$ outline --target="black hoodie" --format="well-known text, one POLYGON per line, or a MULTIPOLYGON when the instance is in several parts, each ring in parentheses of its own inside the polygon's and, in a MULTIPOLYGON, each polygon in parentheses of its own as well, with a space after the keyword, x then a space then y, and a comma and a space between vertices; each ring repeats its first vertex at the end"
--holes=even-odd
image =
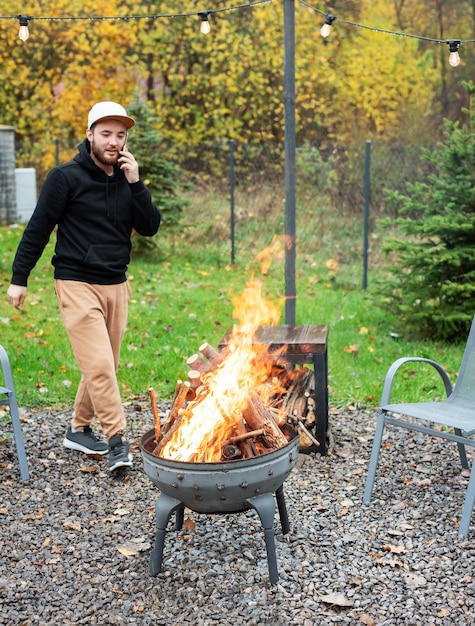
POLYGON ((130 260, 131 238, 132 228, 144 236, 153 236, 160 226, 160 213, 152 201, 151 195, 142 180, 129 184, 119 167, 114 168, 114 176, 109 176, 91 159, 89 142, 86 138, 78 147, 79 153, 70 162, 52 169, 44 182, 36 208, 27 225, 13 261, 12 284, 26 286, 29 275, 43 252, 53 230, 57 224, 55 253, 52 260, 55 278, 80 281, 95 284, 117 284, 125 281, 127 267, 130 260))

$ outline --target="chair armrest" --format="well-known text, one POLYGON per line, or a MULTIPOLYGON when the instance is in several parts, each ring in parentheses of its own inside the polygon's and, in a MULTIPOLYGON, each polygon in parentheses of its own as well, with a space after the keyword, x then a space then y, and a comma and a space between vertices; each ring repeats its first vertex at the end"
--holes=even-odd
POLYGON ((452 384, 446 372, 442 366, 433 360, 421 357, 402 357, 394 362, 390 367, 387 372, 384 383, 380 406, 384 406, 390 403, 390 396, 395 375, 402 365, 409 362, 420 362, 429 364, 438 372, 444 384, 447 397, 451 395, 452 391, 452 384))

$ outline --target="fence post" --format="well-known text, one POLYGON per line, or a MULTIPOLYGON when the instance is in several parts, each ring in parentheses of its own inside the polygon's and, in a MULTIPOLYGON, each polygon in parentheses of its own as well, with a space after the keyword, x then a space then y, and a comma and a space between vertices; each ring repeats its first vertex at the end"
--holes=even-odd
POLYGON ((234 140, 230 138, 229 144, 230 148, 229 155, 229 166, 230 170, 229 174, 230 194, 230 226, 231 248, 231 265, 234 265, 235 261, 235 208, 234 193, 235 189, 234 148, 234 140))
POLYGON ((296 225, 296 121, 295 108, 296 104, 295 87, 295 0, 284 0, 284 112, 285 134, 285 294, 286 298, 285 305, 285 318, 286 324, 294 325, 296 321, 296 225))
POLYGON ((370 173, 371 151, 371 141, 367 139, 366 143, 365 164, 364 187, 364 230, 363 253, 363 281, 362 285, 364 290, 366 290, 368 285, 368 251, 369 229, 370 194, 370 173))

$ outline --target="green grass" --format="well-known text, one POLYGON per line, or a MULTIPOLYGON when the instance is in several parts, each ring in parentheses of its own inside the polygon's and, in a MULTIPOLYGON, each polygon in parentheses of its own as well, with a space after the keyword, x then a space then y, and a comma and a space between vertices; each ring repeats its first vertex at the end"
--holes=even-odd
MULTIPOLYGON (((284 195, 280 189, 262 187, 236 197, 236 263, 230 266, 229 211, 227 197, 205 191, 191 193, 180 233, 172 234, 163 227, 157 236, 157 250, 146 257, 135 254, 128 272, 134 296, 130 308, 128 329, 123 344, 119 375, 124 401, 146 392, 153 385, 162 401, 170 398, 177 379, 187 375, 186 360, 205 340, 215 346, 234 322, 232 300, 241 294, 247 282, 254 277, 263 279, 266 297, 280 304, 284 323, 285 270, 282 237, 284 218, 284 195), (262 277, 260 263, 255 256, 273 244, 274 251, 268 272, 262 277)), ((465 336, 450 345, 407 341, 403 336, 395 338, 390 334, 399 331, 396 319, 373 304, 377 294, 370 288, 374 277, 384 269, 384 260, 378 253, 383 233, 373 232, 371 238, 369 290, 362 290, 362 218, 341 215, 318 204, 312 194, 303 191, 299 197, 296 277, 297 289, 296 324, 326 324, 330 327, 328 344, 330 404, 334 406, 362 405, 375 407, 379 402, 385 373, 392 361, 403 355, 426 356, 442 362, 454 381, 460 363, 465 336)), ((23 406, 67 405, 73 402, 79 374, 57 309, 51 263, 53 235, 52 240, 31 276, 26 304, 21 312, 15 311, 3 296, 0 300, 0 341, 9 353, 19 402, 23 406)), ((418 401, 443 396, 443 388, 433 371, 418 367, 403 372, 395 392, 418 401)), ((0 227, 0 282, 5 297, 9 282, 11 262, 23 227, 0 227)))

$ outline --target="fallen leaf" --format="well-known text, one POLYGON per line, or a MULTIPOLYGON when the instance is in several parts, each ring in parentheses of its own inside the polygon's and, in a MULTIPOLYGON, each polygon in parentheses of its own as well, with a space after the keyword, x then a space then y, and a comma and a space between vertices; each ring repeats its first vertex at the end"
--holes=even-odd
POLYGON ((389 544, 387 544, 382 546, 384 550, 388 551, 395 554, 402 554, 406 553, 406 549, 402 546, 397 546, 389 544))
POLYGON ((151 544, 147 542, 143 542, 139 543, 132 541, 124 543, 118 546, 118 551, 122 554, 126 556, 135 556, 141 552, 147 550, 151 547, 151 544))
POLYGON ((114 511, 115 516, 116 515, 123 516, 130 514, 130 511, 127 509, 123 508, 119 508, 114 511))
POLYGON ((187 530, 191 530, 195 529, 196 525, 194 521, 191 518, 187 517, 184 521, 183 525, 183 529, 187 530))
POLYGON ((95 474, 99 472, 99 468, 97 465, 94 465, 90 466, 82 466, 80 469, 81 472, 87 473, 91 473, 95 474))
POLYGON ((394 529, 389 529, 385 532, 389 535, 392 536, 404 536, 404 534, 402 531, 394 529))
POLYGON ((353 575, 349 582, 353 585, 358 586, 362 584, 363 584, 364 580, 363 578, 355 574, 356 575, 353 575))
POLYGON ((325 596, 320 596, 320 600, 325 603, 344 607, 348 607, 353 606, 354 602, 346 597, 343 593, 332 593, 324 595, 325 596))
POLYGON ((342 447, 338 447, 335 452, 338 457, 342 458, 352 458, 353 456, 353 452, 352 448, 346 445, 342 447))
POLYGON ((21 518, 24 520, 30 520, 41 519, 43 518, 44 510, 45 509, 40 509, 38 513, 39 514, 36 514, 26 515, 21 518))
POLYGON ((411 573, 409 573, 404 577, 404 581, 407 586, 413 588, 423 587, 426 586, 427 582, 425 578, 425 577, 411 573))

